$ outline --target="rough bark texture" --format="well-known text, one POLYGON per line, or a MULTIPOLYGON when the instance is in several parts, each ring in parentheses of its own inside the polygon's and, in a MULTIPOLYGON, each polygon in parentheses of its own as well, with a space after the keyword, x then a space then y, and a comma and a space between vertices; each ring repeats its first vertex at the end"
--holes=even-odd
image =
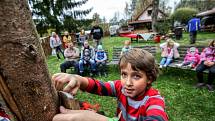
POLYGON ((153 32, 157 32, 156 27, 155 27, 157 22, 158 14, 159 4, 159 0, 153 0, 152 5, 153 6, 152 13, 152 30, 153 32))
POLYGON ((53 117, 57 112, 58 104, 58 98, 57 93, 54 88, 51 82, 49 73, 45 61, 45 57, 41 46, 39 42, 39 38, 32 20, 30 11, 26 0, 0 0, 0 64, 0 83, 1 93, 8 104, 10 109, 16 115, 19 120, 26 121, 51 121, 53 117))

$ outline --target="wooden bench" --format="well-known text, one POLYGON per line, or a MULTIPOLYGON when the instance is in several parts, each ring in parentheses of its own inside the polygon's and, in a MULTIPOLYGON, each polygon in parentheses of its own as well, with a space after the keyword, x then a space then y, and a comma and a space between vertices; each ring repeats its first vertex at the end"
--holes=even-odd
MULTIPOLYGON (((114 65, 118 64, 119 60, 120 60, 120 56, 122 48, 123 47, 113 47, 112 60, 112 61, 107 64, 110 65, 114 65)), ((145 46, 141 46, 131 47, 134 48, 140 48, 145 50, 149 52, 154 56, 156 55, 156 46, 151 46, 147 45, 145 46)))
MULTIPOLYGON (((191 47, 195 47, 199 50, 199 54, 201 54, 202 50, 206 47, 204 46, 197 46, 187 45, 185 46, 179 46, 178 50, 180 55, 181 56, 173 61, 175 62, 173 62, 169 65, 167 66, 169 67, 182 69, 186 69, 190 70, 195 71, 195 69, 187 68, 186 66, 182 66, 181 68, 181 66, 177 66, 177 64, 181 64, 184 60, 185 57, 187 53, 187 50, 191 47)), ((207 73, 209 71, 205 70, 207 71, 203 71, 207 73)))

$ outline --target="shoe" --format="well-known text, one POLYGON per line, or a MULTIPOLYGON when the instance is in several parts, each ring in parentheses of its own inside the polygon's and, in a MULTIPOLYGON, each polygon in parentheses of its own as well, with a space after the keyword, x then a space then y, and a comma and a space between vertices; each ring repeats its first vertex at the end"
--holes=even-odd
POLYGON ((201 88, 204 87, 205 84, 203 83, 198 83, 194 86, 197 88, 201 88))
POLYGON ((206 86, 209 92, 214 92, 214 89, 212 85, 206 84, 206 86))
POLYGON ((178 67, 182 67, 183 64, 181 63, 177 64, 175 64, 177 68, 178 67))
POLYGON ((186 66, 190 68, 192 67, 192 64, 190 64, 188 65, 186 66))

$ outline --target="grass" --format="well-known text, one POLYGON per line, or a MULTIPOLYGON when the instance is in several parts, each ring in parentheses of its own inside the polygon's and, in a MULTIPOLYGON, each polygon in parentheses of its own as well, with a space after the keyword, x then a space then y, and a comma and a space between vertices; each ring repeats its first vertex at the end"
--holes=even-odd
MULTIPOLYGON (((206 89, 196 89, 192 86, 196 83, 196 73, 192 71, 176 69, 169 68, 168 70, 163 70, 160 75, 156 82, 153 83, 153 87, 159 90, 162 96, 164 96, 166 104, 166 110, 168 114, 170 121, 213 121, 215 118, 215 92, 213 93, 208 92, 206 89)), ((77 98, 83 101, 87 101, 93 104, 99 103, 101 107, 101 110, 105 112, 107 116, 111 117, 115 116, 116 108, 116 102, 115 98, 109 97, 103 97, 79 91, 77 98)), ((113 37, 105 37, 103 41, 104 48, 108 49, 110 57, 111 59, 112 47, 115 46, 123 46, 123 41, 129 38, 113 37)), ((57 61, 56 57, 48 57, 47 62, 50 73, 52 74, 60 72, 59 66, 64 60, 57 61)), ((196 45, 207 45, 209 39, 215 39, 215 33, 199 33, 197 39, 196 45)), ((94 78, 106 81, 119 79, 119 72, 117 66, 109 66, 109 74, 108 78, 103 78, 96 77, 94 78)), ((182 40, 176 41, 182 44, 189 44, 189 34, 185 33, 182 40)), ((132 46, 139 46, 149 44, 157 44, 149 40, 148 42, 136 43, 132 43, 132 46)), ((70 73, 70 70, 67 71, 70 73)))

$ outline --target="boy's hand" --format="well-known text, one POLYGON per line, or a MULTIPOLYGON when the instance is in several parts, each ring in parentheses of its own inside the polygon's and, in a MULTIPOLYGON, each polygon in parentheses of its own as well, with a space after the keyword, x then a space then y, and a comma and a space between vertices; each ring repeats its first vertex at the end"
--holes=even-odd
POLYGON ((54 74, 52 77, 52 80, 57 91, 58 89, 58 91, 62 90, 66 92, 68 92, 74 95, 76 94, 80 86, 80 84, 76 78, 76 75, 69 74, 65 73, 56 73, 58 74, 54 74))
POLYGON ((107 121, 108 119, 108 118, 102 115, 96 113, 92 111, 84 110, 71 110, 65 109, 65 108, 61 106, 60 108, 60 112, 62 113, 55 115, 52 121, 107 121))

